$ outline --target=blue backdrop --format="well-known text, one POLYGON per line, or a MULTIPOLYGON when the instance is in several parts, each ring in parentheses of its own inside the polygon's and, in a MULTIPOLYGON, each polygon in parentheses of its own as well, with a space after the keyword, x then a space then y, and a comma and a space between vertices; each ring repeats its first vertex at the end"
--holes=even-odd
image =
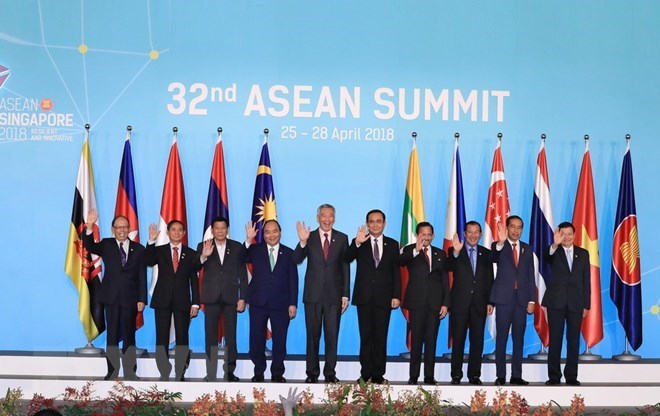
MULTIPOLYGON (((436 225, 436 245, 442 245, 454 133, 459 131, 467 217, 483 223, 492 157, 498 131, 504 134, 502 149, 512 212, 529 221, 536 159, 542 133, 546 133, 550 183, 555 222, 571 219, 585 136, 589 133, 595 183, 605 338, 592 350, 608 357, 624 349, 624 334, 609 296, 612 234, 626 133, 631 134, 642 266, 644 343, 639 351, 645 357, 659 357, 659 262, 653 246, 660 227, 654 213, 660 201, 657 193, 660 68, 660 4, 653 1, 417 1, 413 2, 345 1, 232 2, 228 1, 1 1, 0 21, 0 217, 2 221, 0 318, 0 350, 71 350, 86 343, 77 313, 77 292, 63 270, 74 188, 86 122, 91 124, 91 147, 102 235, 109 236, 126 125, 133 125, 133 153, 142 240, 146 240, 149 223, 158 221, 163 182, 173 127, 177 125, 186 192, 191 245, 201 240, 209 176, 217 128, 222 125, 233 239, 244 239, 243 226, 250 218, 254 179, 265 127, 270 129, 269 143, 275 191, 284 244, 296 245, 295 220, 314 225, 317 205, 328 201, 337 207, 336 228, 353 235, 369 209, 378 207, 388 213, 386 234, 399 239, 411 132, 416 131, 427 218, 436 225)), ((342 319, 339 354, 358 354, 356 311, 351 306, 342 319)), ((387 352, 403 352, 405 322, 399 310, 394 311, 387 352)), ((291 322, 289 353, 304 353, 304 316, 291 322)), ((137 343, 153 351, 155 341, 152 310, 148 310, 137 343)), ((192 349, 203 351, 203 321, 197 318, 192 325, 192 349)), ((247 313, 239 318, 239 351, 247 352, 247 313)), ((539 350, 539 339, 530 324, 526 334, 526 353, 539 350)), ((447 322, 442 322, 438 352, 446 351, 447 322)), ((495 342, 487 340, 485 350, 492 350, 495 342)), ((105 344, 104 334, 95 343, 105 344)))

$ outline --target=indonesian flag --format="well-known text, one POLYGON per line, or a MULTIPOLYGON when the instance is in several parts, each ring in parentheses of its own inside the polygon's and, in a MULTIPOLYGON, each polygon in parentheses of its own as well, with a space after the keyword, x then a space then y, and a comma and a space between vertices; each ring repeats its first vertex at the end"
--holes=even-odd
MULTIPOLYGON (((483 240, 486 247, 490 249, 493 241, 496 241, 498 222, 504 225, 506 220, 510 214, 510 209, 502 156, 501 153, 501 139, 498 139, 498 143, 494 153, 490 179, 490 185, 488 195, 485 219, 485 223, 483 240)), ((495 312, 487 317, 487 326, 492 338, 495 339, 496 332, 495 323, 495 312)))
MULTIPOLYGON (((210 176, 210 181, 207 199, 204 224, 203 241, 214 239, 212 232, 212 222, 214 218, 223 217, 229 220, 228 201, 225 171, 223 145, 221 132, 218 132, 218 136, 215 147, 215 151, 210 176)), ((224 336, 224 327, 222 315, 218 324, 218 342, 220 342, 224 336)), ((199 286, 201 290, 204 273, 203 267, 199 273, 199 286)))
MULTIPOLYGON (((122 158, 118 184, 116 203, 114 217, 123 216, 127 218, 130 224, 129 237, 132 241, 139 242, 139 234, 138 213, 135 182, 134 178, 130 139, 131 135, 130 130, 127 131, 122 158)), ((138 312, 136 319, 136 329, 140 328, 144 325, 143 312, 138 312)))
POLYGON ((541 145, 537 159, 537 165, 531 215, 530 242, 534 255, 535 281, 537 289, 537 300, 534 311, 534 326, 544 347, 548 347, 549 343, 549 330, 546 310, 541 305, 546 289, 546 281, 550 281, 551 271, 549 263, 545 260, 544 252, 554 240, 552 207, 551 203, 546 155, 543 139, 541 145))
POLYGON ((623 161, 616 218, 614 229, 611 278, 610 283, 610 296, 618 310, 618 317, 625 330, 627 339, 634 351, 642 345, 642 309, 640 252, 636 212, 632 165, 629 142, 623 161))
MULTIPOLYGON (((418 223, 425 221, 421 179, 416 146, 416 142, 414 141, 410 155, 405 194, 404 193, 403 215, 401 232, 400 247, 402 248, 409 244, 416 244, 416 228, 418 223)), ((404 298, 409 278, 407 267, 403 266, 401 270, 402 299, 404 298)), ((411 332, 408 324, 406 335, 406 344, 409 351, 411 347, 411 332)), ((409 313, 408 309, 400 308, 407 322, 409 318, 409 313)))
MULTIPOLYGON (((461 162, 460 161, 458 137, 455 137, 455 149, 453 158, 447 206, 445 229, 443 244, 443 250, 448 253, 449 248, 453 246, 453 238, 454 234, 458 234, 462 242, 463 238, 463 233, 466 223, 464 196, 462 178, 461 162)), ((451 288, 453 284, 453 273, 449 272, 449 283, 451 288)), ((452 346, 451 330, 448 335, 448 348, 452 346)))
MULTIPOLYGON (((170 243, 167 234, 167 225, 170 221, 175 220, 181 221, 187 230, 187 221, 185 197, 185 193, 177 142, 177 134, 175 131, 172 143, 167 166, 163 191, 158 229, 160 231, 156 241, 156 246, 170 243)), ((158 279, 158 267, 156 264, 153 269, 150 292, 152 296, 158 279)), ((175 342, 174 330, 173 325, 171 325, 170 332, 170 343, 175 342)), ((182 240, 182 245, 188 245, 187 240, 187 234, 185 234, 182 240)))
MULTIPOLYGON (((64 267, 66 273, 79 293, 78 312, 88 342, 93 342, 105 329, 105 325, 103 305, 96 300, 100 286, 101 258, 92 254, 83 246, 82 234, 86 232, 86 216, 92 209, 96 210, 96 203, 95 190, 89 143, 89 132, 87 131, 84 139, 75 188, 69 234, 64 267)), ((100 233, 98 223, 93 226, 93 233, 95 241, 100 241, 100 233)))
POLYGON ((600 275, 600 268, 594 187, 588 141, 585 141, 585 151, 582 163, 574 210, 572 222, 576 230, 574 244, 584 248, 589 252, 590 259, 591 285, 591 309, 582 322, 581 331, 588 347, 592 347, 603 339, 603 328, 601 294, 600 275))

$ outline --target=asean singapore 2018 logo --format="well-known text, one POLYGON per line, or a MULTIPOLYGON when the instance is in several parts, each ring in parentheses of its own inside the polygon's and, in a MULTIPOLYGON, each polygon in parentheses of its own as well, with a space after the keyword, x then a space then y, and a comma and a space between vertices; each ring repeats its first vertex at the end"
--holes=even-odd
POLYGON ((73 114, 54 111, 56 103, 49 97, 26 97, 8 88, 8 81, 12 72, 7 66, 0 64, 0 142, 43 141, 68 142, 72 141, 75 128, 73 114))

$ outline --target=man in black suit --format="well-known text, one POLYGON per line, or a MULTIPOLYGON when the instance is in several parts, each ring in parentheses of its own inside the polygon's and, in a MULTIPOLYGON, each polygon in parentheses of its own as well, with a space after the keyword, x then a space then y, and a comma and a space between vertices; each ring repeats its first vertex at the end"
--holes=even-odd
POLYGON ((497 265, 497 272, 490 296, 490 303, 495 305, 496 323, 496 385, 504 385, 506 381, 506 348, 509 330, 511 329, 513 348, 510 383, 516 385, 525 385, 530 384, 522 376, 522 357, 527 314, 533 313, 536 300, 536 293, 533 251, 529 245, 519 240, 523 229, 523 220, 516 215, 507 217, 506 224, 506 229, 498 222, 498 241, 492 244, 491 253, 492 259, 497 265))
POLYGON ((290 320, 295 318, 297 311, 298 289, 298 278, 297 265, 293 259, 293 250, 280 243, 281 231, 279 223, 275 220, 269 220, 264 223, 263 231, 264 243, 250 244, 257 234, 256 226, 250 222, 246 227, 247 236, 245 261, 252 264, 252 278, 248 287, 248 298, 250 321, 250 357, 254 365, 254 375, 251 382, 263 382, 266 368, 265 348, 267 324, 270 319, 273 345, 271 369, 271 381, 281 383, 287 382, 284 378, 287 334, 290 320))
POLYGON ((415 385, 419 377, 422 358, 422 346, 424 349, 424 384, 437 385, 434 375, 435 358, 437 338, 440 322, 447 314, 449 303, 449 292, 447 256, 443 250, 431 245, 434 235, 433 226, 427 222, 419 222, 416 228, 416 243, 405 246, 399 258, 401 264, 407 267, 409 279, 401 307, 409 310, 409 323, 411 334, 411 355, 408 384, 415 385))
POLYGON ((453 246, 449 248, 449 263, 450 269, 453 273, 453 282, 451 290, 450 329, 452 340, 451 371, 451 384, 458 385, 463 377, 462 369, 465 344, 468 328, 470 333, 470 345, 467 375, 469 383, 475 385, 481 385, 481 370, 486 316, 493 313, 493 306, 488 303, 494 276, 490 250, 478 244, 482 234, 481 225, 475 221, 468 221, 465 226, 463 231, 464 243, 460 239, 456 233, 453 237, 453 246))
POLYGON ((299 264, 307 257, 307 266, 303 296, 307 336, 306 345, 306 383, 316 383, 320 374, 319 355, 319 345, 322 327, 324 332, 325 348, 325 362, 323 373, 326 382, 339 382, 336 376, 337 346, 341 315, 348 306, 350 294, 350 282, 349 265, 344 259, 348 244, 347 235, 332 228, 335 221, 335 208, 329 204, 322 204, 317 211, 318 228, 312 232, 303 222, 296 223, 300 242, 294 250, 294 261, 299 264))
POLYGON ((197 252, 201 255, 200 259, 203 266, 203 278, 201 282, 200 299, 205 308, 205 338, 206 366, 207 374, 204 381, 217 381, 218 345, 218 326, 221 315, 223 317, 224 333, 227 351, 223 367, 225 380, 232 382, 240 381, 234 373, 236 367, 237 355, 236 335, 237 313, 245 311, 245 301, 247 294, 247 270, 243 262, 245 248, 241 243, 227 238, 229 227, 228 219, 219 217, 212 220, 212 229, 213 239, 204 241, 197 246, 197 252))
POLYGON ((368 212, 366 216, 366 225, 361 226, 346 253, 346 259, 349 263, 356 259, 357 268, 352 303, 357 306, 359 333, 360 331, 360 349, 359 358, 361 366, 361 379, 366 382, 370 380, 374 383, 381 384, 385 382, 386 360, 387 356, 386 347, 391 311, 399 307, 401 296, 401 282, 399 262, 399 251, 397 241, 382 234, 386 224, 384 212, 376 209, 368 212))
POLYGON ((147 278, 146 273, 145 250, 143 246, 128 239, 129 227, 129 220, 123 216, 115 217, 112 222, 114 238, 105 238, 96 244, 92 234, 94 225, 98 218, 97 210, 90 210, 86 226, 87 231, 83 236, 85 247, 93 253, 103 258, 104 274, 99 299, 104 306, 106 321, 107 340, 106 355, 108 370, 104 380, 117 379, 120 367, 119 339, 123 339, 121 360, 124 370, 124 378, 129 381, 138 379, 135 372, 136 364, 135 337, 137 313, 143 310, 147 301, 147 278))
POLYGON ((582 320, 587 314, 590 308, 591 285, 590 280, 590 260, 588 251, 574 245, 575 230, 573 225, 569 222, 564 222, 559 225, 554 234, 554 243, 549 246, 544 254, 551 267, 551 278, 547 285, 542 303, 547 309, 549 332, 548 377, 547 385, 559 385, 561 378, 560 360, 562 345, 562 338, 566 324, 567 355, 564 370, 564 376, 568 385, 579 386, 580 383, 577 378, 578 369, 579 339, 582 320))
POLYGON ((190 320, 198 315, 199 307, 199 290, 197 272, 201 266, 199 256, 193 249, 181 244, 186 232, 184 224, 178 220, 172 220, 167 225, 168 244, 154 246, 159 233, 158 227, 152 223, 149 228, 149 240, 146 250, 146 261, 148 266, 158 266, 157 280, 153 290, 150 307, 154 310, 156 334, 156 362, 160 375, 160 381, 167 381, 172 368, 168 356, 170 326, 173 318, 176 338, 175 357, 175 380, 180 381, 185 381, 184 375, 189 359, 189 330, 190 320))

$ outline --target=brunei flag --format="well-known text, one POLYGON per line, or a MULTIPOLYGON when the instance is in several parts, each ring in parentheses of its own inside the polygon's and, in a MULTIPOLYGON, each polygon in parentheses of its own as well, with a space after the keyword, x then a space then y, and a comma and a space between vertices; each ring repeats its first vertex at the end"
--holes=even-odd
MULTIPOLYGON (((209 240, 214 238, 212 232, 212 222, 215 217, 223 217, 229 220, 228 199, 225 171, 223 145, 221 132, 219 132, 215 147, 215 151, 211 170, 209 187, 206 206, 203 236, 203 240, 209 240)), ((218 325, 218 341, 220 342, 224 335, 224 330, 223 319, 221 318, 218 325)), ((202 268, 199 273, 199 285, 201 290, 202 283, 204 276, 204 271, 202 268)))
POLYGON ((629 145, 628 144, 623 162, 615 224, 614 229, 611 278, 610 283, 610 296, 618 310, 618 317, 625 330, 627 339, 634 351, 642 345, 642 308, 640 252, 636 212, 632 164, 629 145))
MULTIPOLYGON (((137 201, 132 159, 130 137, 130 131, 127 131, 122 158, 118 184, 117 195, 114 216, 123 216, 127 218, 130 224, 129 237, 132 241, 139 242, 139 229, 137 201)), ((136 328, 139 329, 144 325, 143 312, 138 312, 136 319, 136 328)))
POLYGON ((277 218, 276 204, 272 176, 267 139, 266 137, 263 144, 258 167, 257 172, 254 190, 252 214, 252 222, 257 226, 257 234, 254 242, 260 243, 263 242, 263 228, 266 221, 277 218))
MULTIPOLYGON (((422 191, 421 177, 416 146, 416 142, 414 141, 410 155, 405 194, 404 196, 403 213, 400 244, 401 249, 407 245, 416 243, 416 228, 418 223, 425 221, 424 207, 422 191)), ((409 278, 407 269, 404 265, 401 269, 402 299, 404 298, 409 278)), ((410 351, 411 346, 411 334, 409 325, 406 332, 406 345, 410 351)), ((409 310, 400 308, 407 322, 409 318, 409 310)))
POLYGON ((599 251, 594 186, 588 141, 585 141, 585 148, 576 197, 572 222, 576 230, 574 244, 583 248, 589 252, 591 279, 591 309, 582 322, 581 331, 588 347, 591 348, 603 339, 603 325, 601 295, 599 251))
MULTIPOLYGON (((94 341, 105 329, 103 306, 97 300, 97 296, 100 290, 101 258, 93 255, 83 246, 82 233, 86 232, 85 219, 90 210, 96 210, 96 201, 89 143, 88 131, 84 140, 74 195, 71 221, 65 260, 65 270, 79 294, 78 308, 79 318, 83 326, 88 342, 94 341)), ((95 224, 93 234, 96 241, 100 241, 100 232, 97 224, 95 224)))

